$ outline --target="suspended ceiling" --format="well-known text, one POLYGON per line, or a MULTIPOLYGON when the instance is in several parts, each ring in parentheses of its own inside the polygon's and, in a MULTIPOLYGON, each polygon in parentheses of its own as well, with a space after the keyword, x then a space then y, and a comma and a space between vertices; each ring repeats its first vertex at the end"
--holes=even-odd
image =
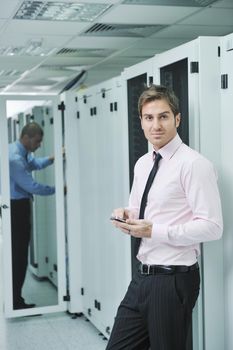
POLYGON ((222 36, 233 32, 233 0, 80 0, 35 1, 13 0, 0 0, 0 93, 59 93, 71 80, 82 72, 81 85, 89 86, 118 75, 127 67, 151 57, 159 53, 201 36, 222 36))

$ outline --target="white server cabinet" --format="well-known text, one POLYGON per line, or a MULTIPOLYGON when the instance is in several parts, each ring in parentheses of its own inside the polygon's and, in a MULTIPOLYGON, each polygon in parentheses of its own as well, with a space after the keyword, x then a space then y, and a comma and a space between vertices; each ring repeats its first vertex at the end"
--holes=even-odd
MULTIPOLYGON (((219 38, 211 37, 200 37, 200 38, 158 55, 154 57, 154 77, 156 82, 160 83, 164 68, 175 64, 177 69, 181 61, 187 66, 187 84, 189 137, 189 145, 200 152, 214 163, 219 171, 220 159, 221 140, 219 136, 220 124, 220 88, 219 83, 220 79, 219 42, 219 38)), ((216 350, 224 348, 223 303, 223 261, 222 240, 202 245, 202 254, 200 258, 201 272, 202 278, 200 294, 193 318, 193 349, 198 350, 216 350)), ((173 76, 169 74, 169 69, 166 68, 162 83, 165 83, 173 88, 182 83, 177 75, 173 76)), ((180 88, 181 98, 183 98, 184 92, 181 85, 180 88)))
MULTIPOLYGON (((81 287, 78 295, 70 294, 71 303, 74 298, 81 298, 83 312, 107 338, 111 331, 118 305, 121 300, 126 289, 131 275, 130 252, 130 242, 128 238, 113 228, 110 219, 112 210, 117 207, 127 205, 129 191, 128 186, 128 158, 127 135, 127 116, 121 111, 121 78, 115 78, 78 93, 76 105, 77 110, 76 115, 77 145, 76 156, 71 160, 79 170, 76 172, 79 192, 76 202, 78 217, 77 227, 80 231, 73 231, 72 235, 79 235, 81 248, 77 246, 77 250, 81 253, 81 257, 69 256, 69 283, 71 287, 73 279, 79 278, 80 266, 81 264, 81 287), (76 268, 71 274, 71 268, 76 264, 76 268)), ((67 181, 71 167, 67 157, 67 181)), ((68 246, 72 239, 70 230, 68 225, 68 246)), ((69 188, 68 186, 67 207, 71 207, 69 200, 69 188)), ((69 140, 65 139, 68 148, 69 140)))
MULTIPOLYGON (((170 85, 181 98, 182 112, 186 114, 186 124, 180 132, 184 141, 214 162, 219 171, 221 142, 219 136, 220 122, 219 118, 220 108, 220 91, 219 87, 220 71, 218 51, 219 38, 203 37, 158 55, 151 59, 126 69, 122 72, 124 95, 129 98, 124 100, 126 113, 137 114, 136 103, 130 94, 136 96, 138 92, 132 92, 128 89, 135 90, 134 84, 141 84, 143 80, 149 85, 150 83, 170 85), (135 108, 131 110, 130 102, 135 104, 135 108), (183 79, 186 74, 184 85, 183 79)), ((193 317, 193 334, 189 338, 188 348, 198 350, 216 349, 224 348, 223 325, 223 284, 222 241, 218 241, 202 245, 202 257, 200 261, 202 277, 202 285, 199 299, 193 317), (215 300, 219 300, 217 307, 215 300), (213 309, 215 317, 213 319, 213 309)), ((141 155, 137 150, 140 142, 130 142, 130 132, 129 139, 130 146, 135 150, 135 154, 131 154, 132 159, 141 155)), ((142 143, 141 149, 146 147, 142 143)), ((135 124, 135 128, 140 127, 135 124)))
POLYGON ((63 160, 64 170, 64 178, 67 186, 65 223, 66 231, 66 277, 68 309, 69 313, 79 313, 83 311, 81 292, 82 284, 82 262, 81 255, 82 251, 81 238, 81 216, 80 209, 82 204, 80 200, 80 193, 81 189, 79 179, 79 155, 78 118, 79 114, 77 97, 75 92, 70 91, 61 95, 59 107, 62 111, 63 117, 63 144, 65 151, 65 159, 63 160))
MULTIPOLYGON (((145 87, 153 83, 153 58, 147 60, 128 68, 123 71, 121 76, 122 80, 122 95, 123 99, 122 104, 122 113, 126 116, 127 120, 127 139, 129 154, 128 158, 129 176, 129 192, 133 182, 134 170, 134 166, 137 160, 144 154, 148 151, 148 143, 144 136, 141 126, 140 119, 138 113, 138 99, 145 87)), ((134 238, 131 238, 131 260, 132 272, 133 274, 137 265, 136 263, 136 259, 134 256, 134 238)))
POLYGON ((232 150, 233 149, 232 126, 232 109, 233 87, 233 34, 221 38, 221 48, 220 52, 221 66, 221 82, 219 78, 219 87, 221 84, 221 114, 219 114, 219 118, 221 125, 218 136, 221 137, 221 178, 222 198, 224 221, 224 233, 223 237, 224 253, 223 257, 224 261, 224 304, 225 318, 224 323, 225 327, 225 350, 231 350, 233 347, 233 335, 232 331, 233 327, 233 265, 232 258, 233 236, 233 222, 232 218, 233 198, 233 187, 232 183, 233 175, 232 150))

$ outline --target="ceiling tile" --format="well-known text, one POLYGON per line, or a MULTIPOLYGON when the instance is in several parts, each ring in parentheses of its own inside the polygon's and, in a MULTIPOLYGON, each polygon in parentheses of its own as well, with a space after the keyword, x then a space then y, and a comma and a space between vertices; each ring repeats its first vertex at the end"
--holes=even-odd
POLYGON ((226 9, 206 8, 208 9, 204 9, 198 13, 182 21, 180 21, 180 24, 204 25, 214 25, 216 26, 220 25, 224 26, 229 25, 233 25, 233 9, 226 9))
POLYGON ((153 47, 158 50, 165 50, 168 48, 172 47, 177 46, 184 42, 184 39, 178 38, 158 38, 155 37, 151 38, 147 38, 143 39, 132 45, 132 48, 135 47, 139 48, 143 50, 144 49, 153 48, 153 47))
POLYGON ((6 68, 12 69, 16 69, 16 67, 20 70, 29 70, 33 68, 35 66, 41 63, 44 59, 40 57, 17 57, 13 56, 9 57, 4 57, 0 56, 0 65, 1 69, 8 69, 6 68))
POLYGON ((233 8, 233 1, 231 0, 221 0, 223 1, 218 1, 217 3, 212 5, 212 7, 215 7, 220 8, 218 7, 227 8, 233 8))
POLYGON ((216 0, 206 0, 202 1, 198 0, 155 0, 123 0, 122 4, 135 4, 140 5, 138 4, 145 5, 154 5, 173 6, 186 6, 203 7, 207 6, 214 2, 218 1, 216 0))
POLYGON ((19 2, 18 0, 1 0, 1 4, 0 19, 5 19, 12 18, 16 11, 17 11, 19 2))
MULTIPOLYGON (((124 59, 127 57, 141 57, 141 61, 143 61, 143 58, 147 58, 152 57, 157 53, 160 53, 161 51, 161 49, 157 49, 153 47, 154 48, 145 48, 142 50, 141 48, 135 47, 136 48, 131 48, 122 52, 120 56, 121 57, 124 59)), ((117 57, 119 57, 118 55, 117 57)))
POLYGON ((89 23, 71 22, 60 22, 46 21, 46 24, 44 21, 22 20, 12 20, 9 24, 6 29, 6 33, 9 34, 26 35, 24 34, 37 35, 54 35, 71 36, 76 35, 84 30, 90 25, 89 23))
POLYGON ((46 65, 52 65, 59 66, 59 65, 64 67, 68 66, 72 66, 79 65, 86 66, 94 64, 98 62, 104 58, 100 57, 83 57, 79 58, 75 57, 49 57, 46 61, 46 65))
POLYGON ((233 30, 233 25, 231 26, 217 26, 213 25, 209 26, 205 25, 179 25, 181 24, 177 25, 170 26, 161 31, 152 37, 165 38, 180 38, 189 39, 191 40, 198 37, 199 36, 214 36, 225 35, 232 32, 233 30))
POLYGON ((0 19, 0 32, 2 28, 3 30, 4 25, 8 22, 5 20, 0 19))
POLYGON ((101 17, 101 23, 111 23, 146 24, 172 24, 191 14, 196 12, 198 8, 194 7, 190 7, 160 6, 154 6, 132 5, 120 5, 117 7, 112 9, 106 14, 101 17))
POLYGON ((10 34, 6 36, 5 35, 1 36, 0 37, 0 49, 1 47, 12 46, 22 46, 27 45, 29 41, 36 40, 41 41, 41 46, 45 48, 58 48, 62 46, 65 46, 68 41, 69 41, 69 37, 65 36, 56 36, 50 35, 52 36, 32 35, 28 35, 30 34, 24 35, 17 35, 10 34))
POLYGON ((69 42, 69 47, 86 48, 100 48, 119 49, 124 48, 130 45, 138 39, 133 38, 111 37, 98 37, 98 39, 95 37, 83 37, 79 36, 81 37, 76 37, 76 38, 69 42))

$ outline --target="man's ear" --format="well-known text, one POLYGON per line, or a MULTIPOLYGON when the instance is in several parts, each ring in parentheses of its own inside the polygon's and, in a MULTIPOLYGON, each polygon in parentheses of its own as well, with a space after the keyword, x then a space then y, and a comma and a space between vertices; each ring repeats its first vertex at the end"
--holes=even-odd
POLYGON ((139 116, 141 124, 142 131, 144 128, 143 127, 142 118, 143 117, 139 116))
POLYGON ((181 115, 179 112, 175 117, 175 122, 176 128, 178 128, 180 124, 181 119, 181 115))

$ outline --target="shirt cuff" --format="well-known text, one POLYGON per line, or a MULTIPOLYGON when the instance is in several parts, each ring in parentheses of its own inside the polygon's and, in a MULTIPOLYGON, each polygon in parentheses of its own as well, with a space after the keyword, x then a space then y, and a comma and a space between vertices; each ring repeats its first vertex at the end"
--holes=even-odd
POLYGON ((54 160, 51 160, 50 157, 47 157, 47 164, 50 165, 54 163, 54 160))
POLYGON ((151 239, 155 242, 169 242, 168 230, 169 226, 166 224, 153 224, 152 228, 152 232, 151 239))

